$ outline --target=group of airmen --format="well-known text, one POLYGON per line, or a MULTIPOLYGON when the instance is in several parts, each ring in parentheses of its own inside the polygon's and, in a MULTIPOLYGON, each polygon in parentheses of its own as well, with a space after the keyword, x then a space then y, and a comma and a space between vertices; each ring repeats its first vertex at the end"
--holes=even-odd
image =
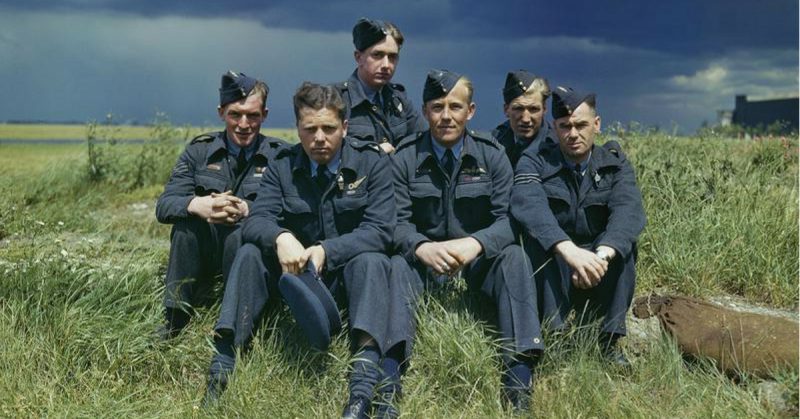
POLYGON ((353 362, 349 377, 349 395, 342 418, 397 418, 402 376, 410 362, 416 327, 415 306, 423 292, 443 286, 458 277, 495 308, 496 328, 501 339, 503 367, 500 395, 514 412, 529 411, 536 368, 545 348, 541 325, 557 332, 570 326, 570 313, 599 322, 599 350, 608 362, 623 368, 630 366, 617 341, 626 334, 625 318, 635 287, 636 240, 646 221, 632 166, 616 142, 594 145, 601 123, 594 94, 566 87, 549 88, 547 80, 523 70, 509 72, 502 90, 506 120, 488 136, 466 128, 476 111, 471 80, 448 69, 429 71, 423 88, 421 114, 408 98, 403 85, 392 83, 404 37, 393 23, 361 18, 352 30, 357 68, 346 81, 332 85, 303 82, 292 99, 299 143, 292 145, 259 133, 267 114, 268 85, 244 74, 230 71, 222 76, 218 111, 226 130, 195 137, 179 158, 155 210, 159 222, 172 224, 170 253, 165 282, 165 322, 159 333, 164 340, 175 337, 188 324, 197 304, 209 297, 216 277, 223 275, 224 291, 214 337, 215 350, 209 366, 205 403, 215 403, 225 389, 235 365, 236 349, 246 348, 267 310, 286 304, 312 346, 324 351, 341 328, 340 308, 346 309, 353 362), (546 120, 548 98, 552 96, 552 124, 546 120))

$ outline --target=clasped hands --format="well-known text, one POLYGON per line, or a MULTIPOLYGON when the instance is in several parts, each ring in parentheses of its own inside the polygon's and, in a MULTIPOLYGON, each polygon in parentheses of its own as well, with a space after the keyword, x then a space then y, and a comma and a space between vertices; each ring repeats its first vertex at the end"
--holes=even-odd
MULTIPOLYGON (((572 269, 571 279, 572 283, 576 288, 583 289, 589 289, 598 285, 608 270, 609 262, 601 258, 594 252, 579 247, 570 241, 562 241, 555 245, 555 249, 556 253, 560 254, 565 261, 572 269)), ((601 245, 597 247, 597 251, 603 251, 610 256, 609 260, 611 260, 616 256, 616 252, 613 248, 601 245)))
POLYGON ((213 193, 210 195, 193 198, 190 202, 188 208, 188 212, 197 216, 205 220, 211 224, 223 224, 232 225, 249 215, 249 207, 246 201, 233 195, 231 191, 227 191, 223 193, 213 193))
POLYGON ((439 275, 453 275, 465 266, 471 262, 482 253, 483 249, 479 241, 470 236, 462 238, 438 242, 424 242, 418 246, 415 251, 415 255, 417 259, 432 269, 439 275))

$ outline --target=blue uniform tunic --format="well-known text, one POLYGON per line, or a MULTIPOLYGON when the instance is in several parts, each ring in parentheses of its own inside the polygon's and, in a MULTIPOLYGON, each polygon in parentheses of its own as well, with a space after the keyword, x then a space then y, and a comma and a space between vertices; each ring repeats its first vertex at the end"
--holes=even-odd
POLYGON ((282 273, 277 260, 275 241, 279 234, 290 232, 306 247, 319 243, 325 249, 326 257, 324 279, 332 292, 347 301, 351 330, 361 330, 372 336, 382 349, 387 328, 388 310, 387 298, 390 263, 386 253, 391 243, 396 217, 395 199, 389 159, 374 142, 348 137, 343 140, 338 170, 330 184, 321 191, 312 176, 311 161, 299 144, 282 151, 265 173, 252 213, 242 229, 243 246, 235 256, 216 329, 233 330, 237 346, 245 343, 251 336, 257 320, 272 297, 278 296, 276 283, 282 273))
POLYGON ((187 212, 189 203, 195 197, 230 191, 236 196, 245 200, 251 209, 256 198, 260 181, 264 171, 273 160, 278 150, 286 147, 286 143, 279 139, 260 135, 255 141, 254 150, 246 168, 236 177, 232 166, 237 159, 228 152, 226 133, 223 131, 201 135, 193 139, 180 156, 163 191, 156 204, 156 216, 159 222, 173 224, 171 235, 170 253, 165 282, 165 306, 171 308, 183 308, 205 298, 213 277, 219 273, 226 275, 238 245, 238 235, 232 233, 239 229, 241 221, 233 225, 211 224, 187 212))
POLYGON ((381 88, 380 99, 376 102, 373 97, 368 97, 355 71, 347 81, 335 84, 347 104, 348 135, 366 140, 370 139, 379 143, 388 142, 395 146, 405 136, 426 130, 427 125, 405 93, 405 89, 401 84, 390 83, 381 88))
POLYGON ((635 285, 636 241, 646 222, 641 195, 630 163, 614 140, 602 146, 594 146, 586 170, 581 178, 576 177, 574 169, 566 166, 559 147, 556 143, 537 152, 527 149, 518 163, 511 198, 511 214, 524 231, 526 249, 536 270, 543 265, 537 276, 540 292, 540 302, 543 318, 549 318, 551 327, 556 329, 563 328, 569 312, 573 308, 581 308, 588 303, 589 313, 595 315, 583 318, 603 317, 602 332, 625 334, 625 315, 630 305, 635 285), (575 289, 571 283, 571 270, 561 257, 554 254, 553 247, 558 243, 569 239, 579 246, 593 250, 601 244, 614 248, 617 254, 599 285, 587 290, 575 289))
POLYGON ((441 278, 416 259, 415 253, 417 246, 427 241, 442 241, 471 236, 483 245, 483 253, 464 268, 462 274, 471 289, 478 290, 494 301, 497 309, 497 322, 508 352, 522 352, 542 348, 533 277, 530 264, 521 247, 515 243, 508 215, 508 204, 512 175, 510 164, 501 147, 493 138, 470 131, 463 138, 463 147, 452 176, 448 176, 437 159, 431 135, 427 132, 406 138, 399 145, 393 158, 398 210, 398 224, 395 234, 395 246, 399 255, 392 257, 392 329, 389 334, 390 346, 403 341, 409 353, 415 330, 413 310, 415 300, 426 283, 440 282, 441 278))

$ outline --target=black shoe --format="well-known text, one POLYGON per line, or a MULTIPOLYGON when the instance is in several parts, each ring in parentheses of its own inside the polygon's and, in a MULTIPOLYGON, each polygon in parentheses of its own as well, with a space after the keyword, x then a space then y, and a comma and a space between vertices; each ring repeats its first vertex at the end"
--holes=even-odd
POLYGON ((208 382, 202 405, 206 408, 215 406, 228 385, 228 377, 233 372, 235 365, 235 358, 224 354, 216 353, 212 359, 209 373, 208 382))
POLYGON ((398 381, 380 386, 377 392, 378 400, 376 404, 376 411, 373 417, 377 419, 394 419, 399 417, 399 411, 396 406, 402 396, 402 386, 398 381))
POLYGON ((523 387, 503 387, 503 396, 506 402, 516 415, 517 414, 530 411, 531 399, 531 389, 523 387))
POLYGON ((159 326, 156 331, 156 335, 160 342, 164 342, 172 339, 178 336, 188 324, 190 320, 190 315, 183 311, 176 308, 169 307, 165 309, 165 316, 164 323, 159 326))
POLYGON ((368 417, 367 415, 370 407, 370 401, 366 399, 361 397, 351 398, 349 401, 342 414, 342 419, 364 419, 368 417))
POLYGON ((619 335, 613 335, 609 336, 602 336, 599 342, 602 357, 611 365, 614 367, 624 371, 629 371, 632 367, 631 363, 628 360, 618 342, 621 336, 619 335))
POLYGON ((161 342, 166 342, 178 336, 184 328, 179 328, 173 327, 166 323, 159 325, 155 331, 156 339, 161 342))

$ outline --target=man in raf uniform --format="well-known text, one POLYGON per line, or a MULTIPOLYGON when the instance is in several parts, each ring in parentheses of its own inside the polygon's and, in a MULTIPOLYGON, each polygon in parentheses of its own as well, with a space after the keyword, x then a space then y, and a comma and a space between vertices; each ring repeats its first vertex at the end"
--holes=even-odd
POLYGON ((348 106, 348 135, 356 137, 376 141, 386 153, 391 153, 401 137, 425 130, 424 122, 408 98, 402 85, 391 82, 399 60, 399 53, 405 37, 393 23, 361 18, 353 28, 353 42, 356 49, 354 55, 357 67, 348 80, 336 85, 348 106))
POLYGON ((549 84, 545 78, 534 75, 524 70, 518 70, 507 74, 503 91, 504 105, 503 110, 508 119, 496 127, 492 134, 505 148, 513 169, 522 154, 529 146, 539 149, 548 143, 553 144, 557 143, 549 123, 545 119, 547 107, 546 102, 550 94, 549 84))
POLYGON ((389 340, 392 345, 405 344, 407 353, 413 338, 413 312, 394 316, 398 300, 401 306, 414 306, 403 301, 417 297, 415 290, 442 283, 461 274, 465 278, 470 290, 479 291, 495 302, 498 325, 503 341, 503 395, 516 411, 529 409, 532 370, 538 352, 543 350, 531 266, 521 247, 515 243, 508 215, 508 200, 513 179, 511 167, 500 145, 493 139, 466 129, 466 124, 473 116, 476 108, 472 100, 472 84, 467 78, 447 70, 434 70, 427 75, 423 96, 423 112, 431 130, 401 140, 393 159, 398 211, 398 224, 395 236, 395 244, 400 255, 392 258, 393 279, 392 284, 393 311, 389 340), (409 295, 398 298, 395 280, 407 282, 405 290, 409 295))
MULTIPOLYGON (((227 384, 227 378, 234 367, 234 348, 243 346, 248 342, 265 307, 276 303, 280 273, 297 274, 309 269, 324 282, 313 281, 319 287, 324 287, 347 300, 352 348, 356 355, 350 381, 350 394, 344 417, 363 417, 370 405, 375 386, 380 378, 379 365, 388 322, 387 298, 390 261, 386 253, 391 242, 396 218, 395 199, 389 158, 374 142, 345 137, 348 128, 345 104, 335 87, 304 83, 294 95, 294 107, 300 144, 282 150, 265 172, 260 191, 250 216, 242 230, 243 245, 236 255, 224 295, 220 317, 215 327, 217 352, 212 359, 207 400, 215 400, 227 384)), ((296 314, 297 323, 307 320, 296 314)), ((285 291, 282 296, 289 302, 285 291)))
POLYGON ((511 213, 524 230, 526 249, 536 269, 542 267, 537 276, 543 318, 548 318, 553 329, 563 329, 571 308, 587 311, 578 318, 591 319, 602 317, 600 340, 601 353, 613 364, 623 367, 630 365, 616 342, 626 333, 625 316, 631 302, 635 285, 636 241, 645 224, 645 215, 632 166, 614 140, 600 146, 594 144, 601 122, 596 112, 595 95, 559 86, 553 93, 553 119, 559 144, 545 147, 537 153, 530 149, 526 150, 517 165, 511 201, 511 213))
POLYGON ((225 276, 238 246, 238 236, 232 234, 248 216, 265 168, 274 157, 276 150, 286 145, 282 140, 261 135, 260 128, 267 115, 266 102, 269 90, 265 83, 240 73, 228 72, 222 76, 218 112, 226 127, 225 131, 201 135, 193 139, 178 159, 170 178, 156 204, 156 216, 159 222, 172 224, 170 253, 165 282, 165 325, 158 331, 162 339, 173 337, 187 325, 194 305, 206 297, 211 287, 212 279, 221 271, 225 276))

